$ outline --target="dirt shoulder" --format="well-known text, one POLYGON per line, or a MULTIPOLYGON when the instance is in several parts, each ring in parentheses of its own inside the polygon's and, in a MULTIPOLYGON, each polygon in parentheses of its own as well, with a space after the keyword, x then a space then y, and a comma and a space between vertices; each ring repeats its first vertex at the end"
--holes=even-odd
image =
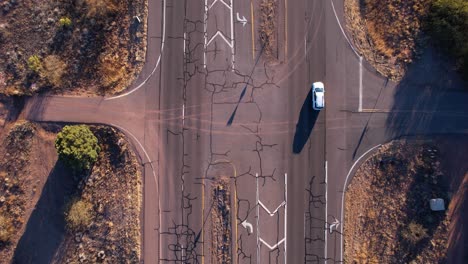
POLYGON ((146 36, 147 0, 132 1, 98 0, 62 1, 8 0, 0 3, 0 74, 0 93, 9 95, 20 94, 31 94, 41 90, 61 94, 78 95, 114 94, 126 88, 140 72, 145 60, 146 48, 146 36))
POLYGON ((427 14, 432 0, 410 0, 406 1, 398 0, 345 0, 345 12, 346 26, 353 42, 360 54, 380 73, 384 76, 396 81, 400 80, 404 75, 408 65, 418 56, 421 49, 419 47, 425 43, 427 38, 423 37, 422 30, 423 19, 427 14))
POLYGON ((347 190, 345 198, 345 221, 344 225, 345 241, 345 259, 351 263, 391 263, 416 261, 418 263, 444 263, 455 258, 463 258, 464 242, 456 238, 457 234, 466 233, 466 228, 460 222, 463 213, 458 209, 466 207, 467 199, 466 184, 463 180, 468 170, 463 161, 466 157, 459 157, 457 164, 451 162, 453 155, 447 155, 448 145, 451 152, 468 147, 468 141, 442 138, 429 141, 410 140, 395 141, 383 146, 359 168, 347 190), (446 211, 431 211, 428 200, 439 197, 445 200, 446 211))
POLYGON ((124 135, 109 127, 97 126, 91 128, 99 140, 102 151, 90 174, 82 180, 69 169, 58 159, 54 144, 57 132, 62 128, 57 125, 41 125, 24 121, 12 123, 6 122, 0 134, 1 145, 0 150, 0 224, 0 263, 75 263, 81 260, 81 263, 95 263, 100 260, 109 263, 139 263, 141 255, 140 217, 142 202, 142 190, 140 166, 124 135), (65 215, 69 203, 74 197, 92 203, 93 217, 92 222, 87 229, 75 232, 68 228, 65 215))

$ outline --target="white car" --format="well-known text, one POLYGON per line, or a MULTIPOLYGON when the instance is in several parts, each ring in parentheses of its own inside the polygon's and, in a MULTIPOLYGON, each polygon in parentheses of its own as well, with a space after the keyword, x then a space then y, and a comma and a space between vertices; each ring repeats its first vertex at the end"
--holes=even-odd
POLYGON ((324 88, 324 84, 321 82, 314 82, 312 86, 312 105, 314 110, 320 110, 324 108, 325 106, 325 100, 324 95, 325 93, 324 88))

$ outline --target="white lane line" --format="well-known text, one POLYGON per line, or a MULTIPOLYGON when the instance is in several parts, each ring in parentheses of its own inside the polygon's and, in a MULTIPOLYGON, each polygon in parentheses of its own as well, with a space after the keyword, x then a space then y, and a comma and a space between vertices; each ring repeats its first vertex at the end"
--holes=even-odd
POLYGON ((186 51, 186 32, 184 32, 184 36, 183 47, 184 63, 185 63, 186 51))
POLYGON ((207 45, 210 45, 213 40, 218 36, 220 36, 228 45, 232 50, 233 46, 232 41, 229 41, 224 35, 221 31, 217 31, 215 35, 210 39, 207 45))
POLYGON ((351 42, 348 38, 341 24, 335 9, 333 2, 333 0, 330 0, 334 14, 340 28, 343 35, 351 48, 356 55, 356 56, 361 57, 357 51, 355 49, 351 42))
POLYGON ((325 218, 325 229, 324 227, 325 241, 324 254, 325 264, 327 263, 327 241, 328 215, 328 173, 328 161, 325 161, 325 213, 326 211, 325 218))
POLYGON ((362 106, 363 88, 363 76, 362 61, 362 57, 359 57, 359 103, 358 112, 362 112, 362 106))
POLYGON ((207 1, 209 0, 205 0, 205 5, 204 22, 204 62, 203 64, 205 69, 206 67, 206 60, 207 42, 207 29, 208 11, 208 5, 207 1))
POLYGON ((231 20, 230 18, 231 28, 231 46, 232 64, 232 70, 234 73, 235 67, 235 58, 234 41, 234 25, 233 8, 233 0, 231 0, 230 14, 231 20))
POLYGON ((155 66, 152 71, 143 82, 133 89, 132 90, 117 96, 106 98, 103 100, 112 100, 124 97, 129 95, 133 93, 139 89, 147 83, 149 79, 153 76, 160 63, 162 54, 164 49, 165 39, 166 19, 166 1, 168 0, 163 0, 163 27, 162 38, 162 42, 160 50, 160 53, 155 66))
POLYGON ((256 263, 260 264, 260 254, 259 231, 260 233, 259 226, 259 196, 258 179, 258 173, 256 173, 256 203, 257 211, 256 209, 257 217, 257 228, 256 226, 257 232, 257 261, 256 263))
POLYGON ((182 112, 182 116, 183 126, 185 125, 185 104, 183 104, 182 112))
POLYGON ((285 202, 286 200, 285 208, 284 225, 284 263, 286 264, 287 262, 287 199, 287 173, 285 173, 285 202))
POLYGON ((341 208, 341 226, 340 233, 341 231, 340 250, 340 262, 343 262, 343 243, 344 235, 343 230, 344 226, 343 222, 344 222, 343 216, 344 218, 344 212, 343 214, 344 208, 344 200, 347 183, 350 175, 354 168, 359 162, 362 158, 366 156, 368 153, 381 146, 381 144, 378 144, 365 152, 365 153, 360 156, 352 166, 349 171, 346 177, 344 186, 343 187, 342 195, 341 208))
POLYGON ((304 55, 307 56, 307 34, 304 38, 305 47, 304 51, 304 55))

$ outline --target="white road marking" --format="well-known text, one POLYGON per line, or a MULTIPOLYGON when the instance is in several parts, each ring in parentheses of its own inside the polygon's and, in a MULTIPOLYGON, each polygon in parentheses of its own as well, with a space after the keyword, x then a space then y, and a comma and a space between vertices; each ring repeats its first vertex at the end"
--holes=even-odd
POLYGON ((284 238, 281 240, 276 244, 272 246, 270 245, 265 241, 261 238, 259 238, 260 242, 261 242, 265 245, 271 250, 275 249, 285 241, 285 238, 284 238))
POLYGON ((115 124, 110 123, 110 125, 115 127, 119 129, 125 133, 131 136, 138 144, 143 151, 150 166, 152 171, 153 177, 157 186, 158 194, 158 206, 159 210, 158 214, 159 218, 159 227, 158 232, 159 240, 158 242, 159 246, 158 259, 162 259, 160 255, 162 251, 162 249, 160 241, 160 234, 161 234, 160 230, 162 223, 161 212, 160 214, 161 208, 160 193, 159 182, 157 179, 154 167, 152 162, 148 154, 143 146, 140 142, 131 132, 124 128, 115 124))
POLYGON ((256 263, 260 264, 260 245, 259 240, 260 236, 259 223, 259 196, 258 179, 258 173, 256 173, 256 203, 257 211, 256 209, 257 217, 257 228, 256 226, 257 232, 257 261, 256 263))
POLYGON ((325 213, 326 211, 325 218, 325 226, 324 230, 325 238, 324 236, 325 241, 324 254, 325 264, 327 263, 327 231, 326 233, 328 222, 328 161, 325 161, 325 213))
POLYGON ((285 198, 286 202, 285 206, 284 227, 284 263, 286 264, 287 262, 287 173, 285 173, 285 198))
POLYGON ((206 59, 207 41, 207 28, 208 10, 208 5, 207 0, 205 0, 205 5, 204 22, 204 62, 203 64, 205 69, 206 67, 206 59))
POLYGON ((219 36, 226 42, 228 46, 232 48, 233 46, 232 41, 229 41, 224 35, 221 31, 217 31, 215 35, 210 39, 207 45, 210 45, 213 40, 218 36, 219 36))
POLYGON ((237 21, 241 23, 242 23, 242 24, 244 28, 247 23, 247 20, 244 15, 241 19, 240 17, 238 11, 237 14, 237 21))
POLYGON ((356 56, 361 57, 357 51, 355 49, 351 42, 348 38, 342 26, 335 9, 333 2, 333 0, 330 0, 334 14, 340 28, 343 35, 351 48, 356 55, 356 56))
POLYGON ((232 43, 231 43, 232 61, 232 71, 234 71, 235 67, 235 57, 234 52, 235 54, 234 45, 234 26, 233 9, 233 0, 231 0, 231 4, 230 11, 231 18, 230 22, 231 24, 231 39, 232 43))
POLYGON ((182 112, 182 116, 183 126, 185 123, 185 104, 183 104, 182 112))
POLYGON ((258 202, 270 216, 271 216, 275 215, 280 208, 287 203, 284 201, 272 212, 259 200, 258 202))
POLYGON ((120 95, 106 98, 103 100, 111 100, 121 98, 129 95, 133 93, 139 89, 147 83, 149 79, 153 76, 160 63, 162 54, 164 49, 165 39, 166 19, 166 1, 168 0, 163 0, 163 27, 162 38, 162 42, 160 50, 160 53, 155 66, 152 71, 142 83, 141 83, 136 87, 130 91, 127 92, 120 95))
POLYGON ((362 61, 362 57, 359 57, 359 101, 358 112, 362 112, 362 105, 363 87, 363 76, 362 61))
MULTIPOLYGON (((368 153, 381 146, 381 144, 378 144, 365 152, 365 153, 360 156, 352 166, 349 171, 346 177, 344 186, 343 187, 342 195, 341 210, 341 217, 340 222, 343 223, 343 219, 344 215, 343 213, 344 209, 344 200, 347 183, 350 175, 354 168, 364 156, 366 156, 368 153)), ((340 262, 343 262, 343 241, 344 237, 343 228, 344 225, 342 223, 340 231, 341 232, 340 247, 340 262)))
POLYGON ((246 221, 248 220, 244 220, 241 224, 245 229, 247 229, 248 234, 251 234, 253 231, 253 225, 250 223, 246 221))
POLYGON ((184 32, 184 36, 183 47, 184 63, 185 63, 186 51, 186 32, 184 32))
POLYGON ((226 6, 227 8, 231 8, 231 6, 222 0, 214 0, 212 4, 210 5, 209 9, 211 9, 214 5, 215 3, 219 1, 220 2, 226 6))

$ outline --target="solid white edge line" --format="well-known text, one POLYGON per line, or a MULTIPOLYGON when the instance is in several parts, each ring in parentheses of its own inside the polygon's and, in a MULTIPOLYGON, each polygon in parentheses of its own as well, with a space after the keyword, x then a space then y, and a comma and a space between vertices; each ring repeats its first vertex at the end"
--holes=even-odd
POLYGON ((166 1, 168 0, 163 0, 163 27, 162 42, 160 50, 160 53, 155 66, 150 74, 149 74, 145 80, 132 90, 120 95, 112 97, 106 98, 104 98, 105 102, 107 100, 112 100, 124 97, 129 95, 135 92, 141 88, 142 86, 146 84, 149 79, 153 76, 160 63, 162 54, 163 52, 165 41, 166 18, 166 1))
POLYGON ((350 175, 354 168, 359 162, 362 158, 366 156, 368 153, 381 146, 381 144, 379 144, 375 146, 368 150, 357 159, 350 169, 346 177, 345 182, 342 193, 341 212, 341 218, 340 224, 341 222, 341 226, 340 233, 341 231, 340 250, 340 262, 343 262, 343 241, 344 237, 343 228, 344 228, 343 219, 344 213, 343 215, 344 207, 344 198, 348 180, 350 175))
POLYGON ((327 263, 327 236, 328 218, 328 161, 325 161, 325 226, 324 230, 325 238, 324 236, 325 241, 324 254, 325 264, 327 263))
POLYGON ((362 57, 359 57, 359 103, 358 112, 362 112, 362 105, 363 97, 362 99, 363 93, 363 74, 362 61, 362 57))
POLYGON ((285 208, 284 225, 284 263, 286 264, 287 262, 287 199, 287 173, 285 173, 285 202, 286 200, 285 208))
POLYGON ((259 229, 259 196, 258 179, 258 173, 256 173, 256 203, 257 211, 256 209, 257 217, 257 263, 260 264, 260 251, 259 234, 260 230, 259 229))
POLYGON ((204 68, 206 68, 206 60, 207 42, 207 28, 208 10, 208 0, 205 0, 205 6, 204 23, 204 68))
POLYGON ((334 14, 340 28, 343 35, 351 48, 356 55, 356 56, 361 57, 358 52, 357 52, 352 44, 348 38, 342 26, 335 9, 333 2, 333 0, 330 0, 334 14))

